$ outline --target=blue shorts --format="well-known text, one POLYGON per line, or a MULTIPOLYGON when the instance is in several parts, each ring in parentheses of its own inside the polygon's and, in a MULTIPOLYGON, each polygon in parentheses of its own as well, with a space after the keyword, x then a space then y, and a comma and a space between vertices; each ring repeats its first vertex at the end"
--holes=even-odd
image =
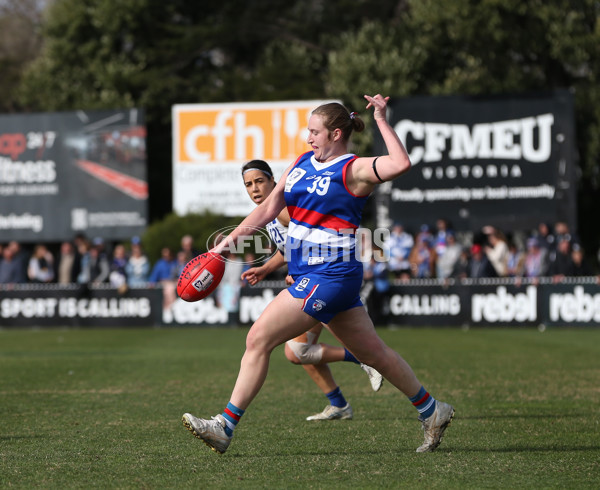
POLYGON ((320 273, 311 273, 297 276, 294 283, 287 289, 293 297, 303 299, 302 311, 323 323, 328 323, 336 314, 364 304, 360 300, 359 293, 363 276, 360 270, 360 274, 342 275, 332 275, 320 273))

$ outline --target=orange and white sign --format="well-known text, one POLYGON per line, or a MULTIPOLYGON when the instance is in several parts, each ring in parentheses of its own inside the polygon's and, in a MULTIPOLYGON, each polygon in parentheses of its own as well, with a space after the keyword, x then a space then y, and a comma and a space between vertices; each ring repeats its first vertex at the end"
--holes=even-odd
POLYGON ((267 161, 274 171, 276 181, 285 169, 301 154, 311 149, 306 142, 308 120, 313 109, 331 100, 310 100, 304 101, 175 105, 172 110, 173 122, 173 210, 180 215, 207 210, 231 216, 246 216, 254 207, 242 185, 241 168, 248 160, 259 159, 267 161))

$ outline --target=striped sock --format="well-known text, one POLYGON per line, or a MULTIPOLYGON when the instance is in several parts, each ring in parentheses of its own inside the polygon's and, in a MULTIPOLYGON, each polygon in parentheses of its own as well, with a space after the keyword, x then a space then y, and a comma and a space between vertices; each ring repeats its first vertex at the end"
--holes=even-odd
POLYGON ((331 405, 337 407, 344 407, 348 404, 342 393, 340 388, 338 387, 332 391, 331 392, 326 394, 326 395, 329 400, 331 405))
POLYGON ((226 427, 224 429, 226 434, 230 437, 233 435, 233 431, 238 423, 241 417, 245 411, 237 407, 230 402, 224 410, 222 414, 224 418, 226 423, 226 427))
POLYGON ((349 351, 345 348, 344 349, 345 353, 344 360, 346 362, 352 362, 358 364, 360 364, 360 361, 349 351))
POLYGON ((409 398, 409 399, 418 411, 422 420, 426 419, 432 415, 435 410, 436 406, 436 400, 421 386, 419 392, 413 397, 409 398))

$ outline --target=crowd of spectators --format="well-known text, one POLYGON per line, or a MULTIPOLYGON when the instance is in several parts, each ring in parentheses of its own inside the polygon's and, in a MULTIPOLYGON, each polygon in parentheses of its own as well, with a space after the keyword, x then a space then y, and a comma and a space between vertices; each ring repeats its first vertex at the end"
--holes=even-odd
POLYGON ((83 236, 77 236, 71 241, 62 242, 54 255, 45 244, 35 245, 29 254, 15 241, 0 245, 0 284, 22 284, 27 283, 50 284, 82 284, 89 285, 108 284, 118 289, 155 284, 165 281, 175 281, 188 260, 199 253, 191 245, 193 240, 191 236, 187 235, 182 238, 182 248, 176 253, 168 247, 163 248, 159 258, 153 266, 144 251, 141 239, 135 235, 128 243, 117 243, 110 251, 105 246, 104 240, 100 238, 90 240, 83 236))
MULTIPOLYGON (((456 233, 446 220, 439 219, 433 228, 424 223, 414 234, 396 222, 391 228, 388 239, 375 251, 375 244, 361 244, 371 252, 364 260, 365 281, 374 292, 373 298, 384 296, 391 282, 425 278, 450 279, 473 279, 499 277, 528 278, 551 277, 554 282, 561 282, 565 277, 580 276, 593 276, 595 272, 586 258, 579 240, 562 221, 551 226, 543 223, 519 240, 507 237, 502 230, 489 226, 476 233, 456 233)), ((108 251, 101 237, 90 240, 83 235, 62 243, 54 256, 47 245, 38 244, 27 254, 16 241, 0 245, 0 284, 28 283, 55 284, 109 285, 124 293, 130 287, 162 285, 165 292, 165 304, 171 304, 175 298, 175 285, 180 273, 187 262, 200 253, 194 246, 192 235, 181 237, 181 247, 178 251, 164 246, 159 259, 153 265, 145 254, 140 237, 133 237, 129 243, 117 243, 108 251)), ((231 256, 221 285, 214 299, 231 311, 236 310, 241 284, 239 277, 249 259, 231 256)))
POLYGON ((462 241, 445 220, 439 219, 434 230, 424 223, 415 234, 408 233, 400 223, 395 223, 392 227, 389 238, 383 248, 390 260, 386 261, 390 279, 404 280, 429 278, 446 279, 472 279, 501 277, 528 278, 551 277, 556 282, 570 276, 592 276, 596 273, 585 257, 583 249, 577 236, 570 232, 566 223, 558 222, 552 227, 545 223, 541 224, 521 241, 508 236, 501 230, 491 226, 487 226, 477 233, 463 234, 462 241))

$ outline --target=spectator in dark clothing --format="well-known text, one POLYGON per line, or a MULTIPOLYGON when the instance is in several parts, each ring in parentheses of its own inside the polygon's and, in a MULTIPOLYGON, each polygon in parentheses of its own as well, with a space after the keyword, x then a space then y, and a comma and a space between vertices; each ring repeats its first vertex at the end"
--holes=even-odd
POLYGON ((556 237, 552 232, 549 224, 542 222, 538 226, 536 237, 541 248, 546 250, 548 255, 554 253, 556 246, 556 237))
POLYGON ((86 241, 81 247, 82 260, 81 261, 81 271, 78 277, 78 282, 83 284, 96 283, 103 283, 107 281, 110 273, 110 265, 107 257, 105 253, 100 251, 99 245, 96 243, 90 248, 86 241))
POLYGON ((388 262, 382 260, 378 260, 373 256, 369 262, 364 264, 364 278, 365 284, 370 284, 369 293, 367 301, 368 312, 372 319, 375 325, 387 325, 389 318, 389 292, 390 288, 388 262))
POLYGON ((16 277, 15 275, 16 280, 13 282, 20 283, 27 283, 27 272, 28 258, 26 253, 22 249, 20 245, 17 241, 12 241, 6 246, 13 251, 13 257, 16 277))
POLYGON ((558 239, 558 242, 556 252, 552 260, 549 264, 548 273, 553 279, 554 283, 561 282, 566 277, 572 276, 574 272, 574 265, 571 256, 571 248, 569 240, 565 238, 558 239))
POLYGON ((19 260, 15 256, 15 249, 9 245, 4 247, 2 254, 2 259, 0 262, 0 284, 12 284, 26 282, 22 280, 22 275, 20 270, 21 264, 19 260))
POLYGON ((584 251, 582 247, 578 244, 573 244, 572 249, 571 256, 573 264, 573 276, 591 276, 595 275, 593 270, 590 264, 586 261, 584 251))
POLYGON ((480 244, 474 244, 471 248, 471 257, 469 265, 469 277, 474 279, 496 277, 498 276, 493 266, 485 254, 480 244))
POLYGON ((457 260, 454 264, 451 275, 452 278, 461 279, 465 279, 469 278, 470 269, 469 268, 470 260, 469 247, 464 247, 461 252, 457 260))

